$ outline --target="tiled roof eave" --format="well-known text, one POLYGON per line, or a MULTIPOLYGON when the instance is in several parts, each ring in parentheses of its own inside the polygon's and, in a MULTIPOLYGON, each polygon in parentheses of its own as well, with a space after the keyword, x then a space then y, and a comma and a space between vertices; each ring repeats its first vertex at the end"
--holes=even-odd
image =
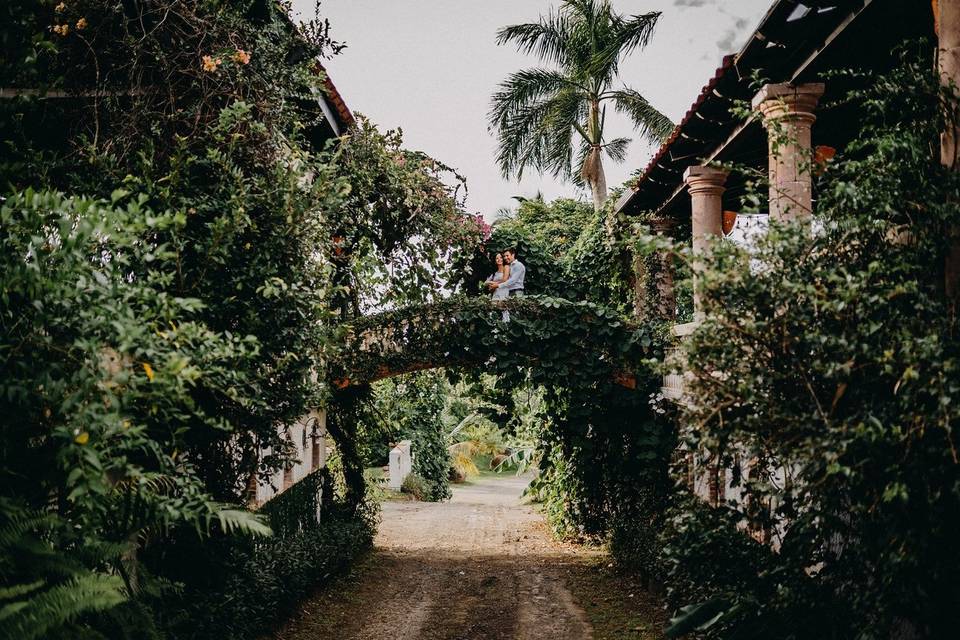
POLYGON ((340 94, 326 69, 321 63, 317 62, 317 71, 324 74, 323 84, 326 91, 325 99, 335 112, 344 130, 352 127, 355 123, 355 119, 351 111, 340 94))
POLYGON ((617 209, 621 210, 628 205, 634 193, 638 191, 645 181, 649 180, 653 171, 667 159, 671 149, 675 142, 682 137, 684 130, 703 105, 712 96, 716 96, 715 91, 719 83, 734 66, 735 55, 727 55, 723 59, 721 64, 716 70, 714 75, 702 89, 696 100, 661 146, 658 151, 649 162, 636 182, 633 186, 632 190, 628 190, 618 202, 617 209))

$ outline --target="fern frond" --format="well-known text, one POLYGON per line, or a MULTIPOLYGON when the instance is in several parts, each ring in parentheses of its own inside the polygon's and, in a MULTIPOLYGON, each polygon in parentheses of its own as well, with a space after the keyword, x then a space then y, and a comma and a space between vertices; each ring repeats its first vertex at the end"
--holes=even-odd
POLYGON ((231 508, 226 505, 216 505, 219 507, 212 514, 217 520, 222 530, 228 534, 238 534, 259 537, 268 537, 273 535, 273 531, 269 526, 264 516, 244 510, 231 508))
MULTIPOLYGON (((47 583, 42 579, 29 583, 21 584, 0 588, 0 600, 7 600, 23 596, 39 589, 47 583)), ((0 619, 3 618, 2 610, 0 610, 0 619)))
POLYGON ((109 609, 125 600, 122 581, 118 577, 92 573, 75 577, 30 598, 12 603, 0 609, 0 637, 34 640, 75 620, 82 614, 109 609))

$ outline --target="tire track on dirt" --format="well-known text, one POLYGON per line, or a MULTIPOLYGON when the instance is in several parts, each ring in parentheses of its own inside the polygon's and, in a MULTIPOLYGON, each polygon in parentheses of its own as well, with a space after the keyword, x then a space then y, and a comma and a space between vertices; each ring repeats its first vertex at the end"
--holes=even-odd
POLYGON ((482 477, 473 483, 455 487, 453 499, 445 503, 389 502, 384 504, 382 521, 373 551, 342 586, 326 590, 304 605, 299 615, 274 636, 277 640, 317 640, 325 638, 368 640, 578 640, 592 638, 591 626, 564 583, 563 569, 597 553, 552 541, 539 515, 519 500, 528 477, 482 477))

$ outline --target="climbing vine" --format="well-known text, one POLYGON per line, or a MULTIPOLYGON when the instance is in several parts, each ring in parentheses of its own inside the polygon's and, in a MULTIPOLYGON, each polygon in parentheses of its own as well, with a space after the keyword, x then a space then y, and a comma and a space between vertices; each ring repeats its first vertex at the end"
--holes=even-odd
POLYGON ((946 114, 955 113, 956 95, 942 90, 927 58, 910 55, 901 66, 883 77, 855 76, 854 88, 842 101, 862 116, 859 135, 823 169, 815 187, 819 196, 814 227, 774 225, 749 248, 717 242, 698 277, 702 285, 705 319, 683 347, 689 401, 682 406, 683 442, 702 459, 701 469, 724 470, 740 498, 711 507, 689 496, 683 483, 672 497, 647 568, 666 583, 672 603, 681 606, 672 634, 699 632, 710 637, 945 637, 956 631, 960 556, 951 538, 960 522, 960 469, 953 435, 957 422, 957 326, 943 292, 942 269, 950 229, 959 224, 960 181, 939 162, 939 135, 946 114))

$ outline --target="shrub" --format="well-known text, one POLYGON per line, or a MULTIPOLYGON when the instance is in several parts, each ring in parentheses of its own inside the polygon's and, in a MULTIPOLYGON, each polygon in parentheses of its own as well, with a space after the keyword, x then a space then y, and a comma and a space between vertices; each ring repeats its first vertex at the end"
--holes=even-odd
POLYGON ((430 500, 434 492, 434 488, 427 480, 415 473, 410 473, 404 479, 401 486, 401 491, 413 496, 418 500, 430 500))
POLYGON ((735 456, 755 462, 751 476, 739 482, 747 508, 732 505, 708 512, 681 504, 664 540, 669 583, 707 608, 687 609, 688 616, 711 622, 710 637, 951 637, 960 622, 960 550, 954 541, 960 524, 960 470, 953 433, 960 418, 960 350, 956 319, 942 293, 942 270, 951 232, 960 224, 960 178, 939 163, 938 132, 944 125, 941 104, 955 104, 955 97, 943 94, 928 62, 906 64, 848 97, 862 118, 862 133, 831 164, 818 187, 818 223, 812 231, 797 225, 773 226, 749 252, 731 245, 716 246, 702 274, 706 319, 685 346, 691 397, 711 400, 685 405, 686 441, 729 468, 735 456), (750 518, 779 541, 778 554, 754 552, 735 540, 737 521, 750 518))
POLYGON ((360 446, 367 451, 368 464, 385 464, 388 458, 390 442, 407 439, 412 440, 413 472, 425 480, 427 489, 422 495, 422 500, 441 501, 450 497, 449 474, 450 459, 442 417, 444 398, 448 385, 442 374, 434 372, 412 374, 378 383, 373 387, 373 397, 367 401, 368 410, 364 411, 361 427, 360 446))
POLYGON ((371 545, 376 522, 376 506, 366 502, 358 509, 347 503, 333 500, 333 488, 326 470, 320 469, 265 504, 261 511, 268 514, 279 535, 261 540, 219 539, 200 550, 181 541, 182 549, 166 547, 164 563, 178 566, 177 578, 187 584, 181 594, 167 594, 153 604, 161 617, 161 625, 171 637, 186 640, 220 637, 229 640, 250 640, 268 632, 292 613, 299 602, 317 588, 327 583, 371 545))

